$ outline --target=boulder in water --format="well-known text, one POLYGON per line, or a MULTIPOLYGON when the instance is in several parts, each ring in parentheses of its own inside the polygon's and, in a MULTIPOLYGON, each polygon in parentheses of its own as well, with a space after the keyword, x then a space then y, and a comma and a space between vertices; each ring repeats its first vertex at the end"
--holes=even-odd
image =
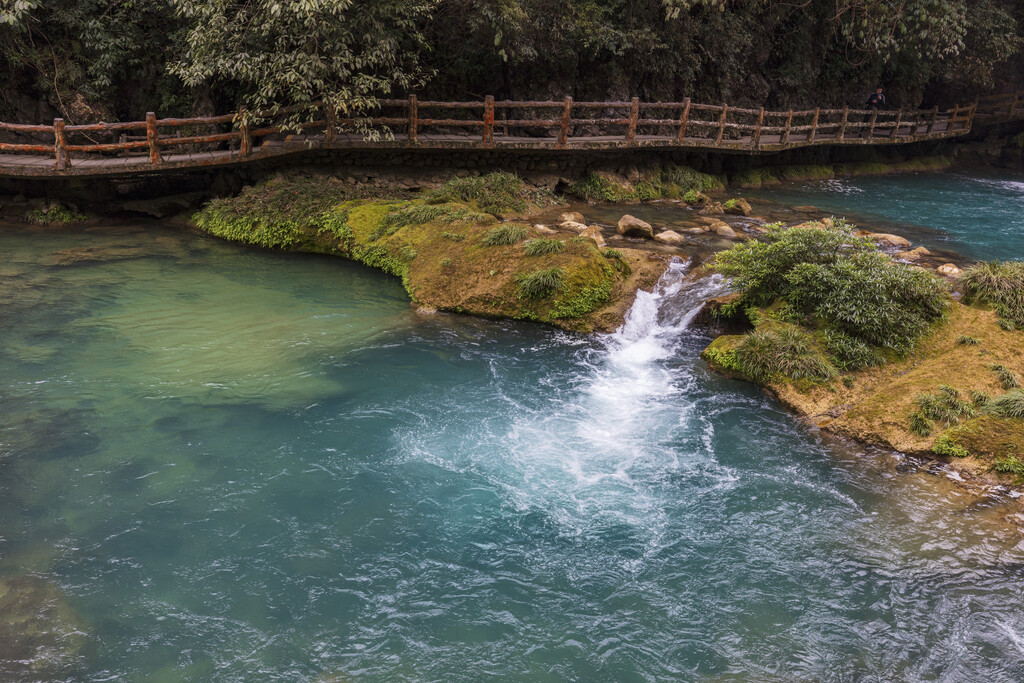
POLYGON ((558 232, 544 225, 540 224, 534 224, 533 229, 538 233, 544 235, 549 236, 557 234, 558 232))
POLYGON ((699 211, 699 214, 703 216, 708 216, 725 215, 725 210, 720 202, 710 202, 699 211))
POLYGON ((931 252, 924 247, 919 247, 909 251, 902 251, 896 254, 895 253, 895 258, 911 262, 916 261, 923 257, 931 255, 931 252))
POLYGON ((585 223, 585 218, 580 212, 564 212, 558 216, 558 223, 574 222, 575 223, 585 223))
POLYGON ((560 223, 559 227, 564 230, 572 230, 577 232, 581 232, 586 229, 587 226, 583 223, 574 221, 567 221, 560 223))
POLYGON ((904 248, 908 248, 911 246, 911 242, 903 237, 891 234, 881 233, 869 233, 869 237, 877 243, 892 246, 904 248))
POLYGON ((713 227, 712 230, 720 236, 730 239, 736 239, 740 237, 730 226, 723 222, 721 224, 713 227))
POLYGON ((726 213, 734 215, 746 216, 750 216, 752 212, 752 209, 748 201, 742 198, 735 198, 727 201, 723 206, 726 213))
POLYGON ((604 248, 606 244, 599 226, 595 225, 591 225, 581 232, 580 236, 589 238, 594 241, 599 248, 604 248))
POLYGON ((617 233, 621 235, 635 237, 640 237, 648 239, 653 239, 654 235, 652 226, 648 223, 631 215, 628 214, 619 219, 617 226, 617 233))
POLYGON ((653 240, 666 244, 677 246, 685 244, 686 238, 682 235, 672 230, 665 230, 655 235, 653 240))

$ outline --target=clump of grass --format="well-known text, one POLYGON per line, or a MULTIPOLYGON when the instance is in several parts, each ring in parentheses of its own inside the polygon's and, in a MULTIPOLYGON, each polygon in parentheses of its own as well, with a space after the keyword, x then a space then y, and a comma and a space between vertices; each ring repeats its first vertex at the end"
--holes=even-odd
POLYGON ((528 256, 537 256, 562 252, 565 248, 565 243, 559 240, 544 238, 530 239, 523 243, 524 252, 528 256))
POLYGON ((978 413, 970 402, 964 400, 956 389, 947 385, 939 386, 939 392, 934 394, 920 394, 914 399, 919 409, 920 414, 925 418, 932 421, 944 424, 947 428, 965 418, 973 417, 978 413))
POLYGON ((949 435, 944 434, 937 439, 932 447, 932 451, 936 454, 942 456, 960 458, 965 458, 970 456, 970 452, 964 447, 954 442, 949 435))
POLYGON ((497 226, 489 230, 485 235, 482 241, 483 246, 501 246, 514 244, 523 240, 527 235, 527 229, 523 226, 510 224, 497 226))
POLYGON ((444 231, 440 234, 442 238, 452 241, 463 241, 467 237, 463 234, 455 233, 448 231, 444 231))
POLYGON ((745 373, 758 381, 768 381, 781 377, 797 380, 808 380, 818 382, 829 381, 838 376, 838 372, 814 343, 810 335, 795 327, 788 327, 776 330, 759 330, 746 335, 736 349, 736 358, 745 373))
POLYGON ((847 388, 851 388, 855 385, 855 381, 853 377, 849 375, 844 375, 842 378, 843 385, 847 388))
POLYGON ((489 214, 475 212, 463 206, 447 204, 415 204, 391 212, 387 214, 372 234, 371 239, 375 240, 394 233, 400 228, 410 225, 420 225, 431 222, 439 222, 447 224, 463 223, 474 224, 493 222, 495 218, 489 214))
POLYGON ((400 253, 402 259, 406 261, 410 261, 414 260, 417 254, 417 250, 407 244, 401 248, 400 253))
POLYGON ((594 240, 589 237, 579 235, 574 237, 570 238, 569 242, 573 244, 595 245, 594 240))
POLYGON ((933 422, 920 411, 915 411, 909 415, 908 425, 911 432, 920 436, 925 437, 929 436, 932 432, 933 422))
POLYGON ((971 401, 976 408, 982 408, 986 406, 990 400, 990 396, 984 392, 973 390, 970 393, 971 401))
POLYGON ((497 172, 482 176, 452 179, 426 195, 427 203, 436 204, 457 201, 473 201, 485 212, 499 216, 507 211, 522 212, 530 205, 546 206, 561 203, 549 190, 531 187, 515 174, 504 172, 497 172))
POLYGON ((1019 390, 1012 391, 990 400, 986 407, 987 412, 1002 417, 1009 418, 1024 419, 1024 390, 1019 390))
POLYGON ((840 331, 834 330, 825 330, 825 348, 838 366, 842 369, 851 371, 884 364, 885 359, 867 344, 840 331))
POLYGON ((1001 326, 1024 330, 1024 261, 994 261, 976 264, 966 269, 959 281, 964 288, 965 303, 979 302, 991 305, 999 317, 1001 326))
POLYGON ((453 262, 451 258, 445 258, 440 261, 440 266, 443 268, 448 268, 452 266, 453 262))
POLYGON ((604 257, 608 259, 623 259, 623 256, 621 252, 617 250, 612 248, 608 248, 601 252, 604 257))
POLYGON ((1019 377, 1010 369, 1000 364, 994 364, 989 366, 992 371, 995 372, 999 380, 1005 389, 1015 389, 1021 387, 1019 377))
POLYGON ((538 299, 546 298, 562 287, 564 276, 564 268, 552 268, 551 269, 539 270, 529 274, 517 276, 517 290, 521 298, 538 299))
POLYGON ((980 340, 974 337, 965 335, 960 335, 955 342, 959 345, 969 345, 971 346, 980 344, 980 340))

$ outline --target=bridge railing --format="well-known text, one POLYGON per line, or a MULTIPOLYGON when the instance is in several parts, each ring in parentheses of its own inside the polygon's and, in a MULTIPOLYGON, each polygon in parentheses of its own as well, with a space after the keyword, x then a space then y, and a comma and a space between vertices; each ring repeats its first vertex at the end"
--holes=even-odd
POLYGON ((343 119, 333 110, 318 103, 307 107, 288 107, 247 117, 245 110, 219 116, 160 119, 151 111, 143 121, 70 125, 57 118, 52 125, 0 124, 0 135, 18 140, 0 142, 0 152, 53 160, 55 170, 68 169, 74 159, 120 159, 127 165, 159 165, 169 157, 199 165, 228 154, 240 158, 290 145, 333 146, 377 140, 392 145, 415 147, 422 144, 487 147, 496 145, 549 148, 619 146, 654 144, 659 146, 708 147, 736 150, 774 150, 817 144, 877 144, 960 135, 970 130, 976 116, 990 121, 1024 118, 1023 92, 977 100, 973 105, 939 109, 904 111, 821 108, 780 112, 691 102, 642 102, 636 97, 628 101, 578 102, 569 97, 547 101, 495 101, 492 96, 476 102, 421 101, 416 97, 381 100, 370 116, 343 119), (301 114, 300 123, 286 122, 286 116, 301 114))

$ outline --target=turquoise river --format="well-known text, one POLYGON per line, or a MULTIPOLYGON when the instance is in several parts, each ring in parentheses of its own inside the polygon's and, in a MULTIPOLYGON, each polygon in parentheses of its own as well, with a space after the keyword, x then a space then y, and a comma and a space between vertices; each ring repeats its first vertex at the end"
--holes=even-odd
MULTIPOLYGON (((723 290, 720 281, 686 284, 686 263, 675 263, 654 293, 642 293, 619 332, 585 338, 530 324, 415 314, 397 280, 338 259, 250 250, 162 224, 113 224, 86 228, 0 227, 0 681, 1024 681, 1024 543, 1007 517, 1017 503, 1006 493, 975 497, 926 464, 829 438, 804 426, 754 387, 711 374, 698 356, 709 336, 689 323, 706 295, 723 290)), ((797 184, 758 196, 865 218, 914 235, 915 241, 981 258, 1024 258, 1024 185, 1020 179, 947 174, 797 184)))

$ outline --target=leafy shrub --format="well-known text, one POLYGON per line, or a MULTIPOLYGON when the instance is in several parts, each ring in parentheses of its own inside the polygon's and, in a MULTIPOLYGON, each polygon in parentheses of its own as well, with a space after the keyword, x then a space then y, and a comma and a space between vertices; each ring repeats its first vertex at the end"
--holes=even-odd
POLYGON ((1002 417, 1011 418, 1024 419, 1024 390, 1019 389, 1007 393, 988 401, 986 408, 989 413, 1002 417))
POLYGON ((510 224, 497 226, 489 230, 485 235, 482 241, 483 245, 488 246, 501 246, 514 244, 524 239, 527 234, 527 229, 523 226, 510 224))
POLYGON ((955 342, 959 345, 971 345, 971 346, 980 344, 980 341, 976 338, 970 336, 964 335, 960 335, 955 342))
POLYGON ((959 392, 955 389, 946 385, 942 385, 939 392, 935 394, 920 394, 914 399, 922 416, 930 420, 944 424, 947 428, 965 418, 973 417, 977 414, 973 405, 962 399, 959 392))
POLYGON ((835 378, 839 373, 815 345, 810 335, 795 327, 787 327, 776 330, 759 330, 746 335, 736 349, 736 358, 743 371, 755 380, 768 381, 781 377, 797 380, 827 381, 835 378))
POLYGON ((537 238, 535 239, 530 239, 523 243, 524 251, 527 256, 537 256, 562 252, 565 248, 565 243, 559 240, 543 238, 537 238))
POLYGON ((1001 262, 995 261, 976 264, 966 269, 959 281, 964 288, 965 303, 979 302, 991 305, 1001 320, 1009 323, 1011 328, 1024 329, 1024 262, 1001 262))
POLYGON ((842 369, 851 371, 884 364, 885 359, 867 344, 840 331, 834 330, 826 330, 824 337, 826 350, 835 361, 837 366, 842 369))
POLYGON ((48 224, 53 225, 68 224, 80 222, 87 220, 87 216, 75 211, 61 203, 56 203, 45 209, 37 209, 26 212, 24 217, 28 222, 36 224, 44 225, 48 224))
POLYGON ((1000 364, 995 364, 990 366, 990 369, 995 372, 999 380, 1005 389, 1013 389, 1021 387, 1019 377, 1010 369, 1000 364))
POLYGON ((932 450, 935 454, 948 457, 965 458, 970 456, 970 452, 964 447, 955 443, 948 435, 942 435, 937 439, 933 445, 932 450))
POLYGON ((547 297, 563 286, 564 270, 560 268, 550 268, 552 269, 539 270, 526 275, 521 275, 516 278, 518 294, 522 298, 538 299, 547 297))
POLYGON ((780 298, 788 302, 804 317, 816 320, 823 328, 835 330, 869 345, 905 354, 925 332, 931 323, 941 318, 949 303, 944 283, 934 275, 898 264, 881 252, 868 240, 854 236, 848 226, 840 220, 833 229, 787 228, 772 224, 761 239, 739 244, 717 256, 715 269, 732 279, 734 285, 743 291, 742 298, 746 304, 764 306, 780 298))
POLYGON ((625 191, 622 187, 610 182, 598 174, 592 172, 584 179, 570 184, 566 191, 570 195, 589 201, 598 201, 615 202, 626 201, 632 198, 629 192, 625 191))
POLYGON ((684 202, 691 205, 696 205, 705 203, 708 201, 708 197, 702 192, 695 189, 690 189, 683 196, 684 202))

